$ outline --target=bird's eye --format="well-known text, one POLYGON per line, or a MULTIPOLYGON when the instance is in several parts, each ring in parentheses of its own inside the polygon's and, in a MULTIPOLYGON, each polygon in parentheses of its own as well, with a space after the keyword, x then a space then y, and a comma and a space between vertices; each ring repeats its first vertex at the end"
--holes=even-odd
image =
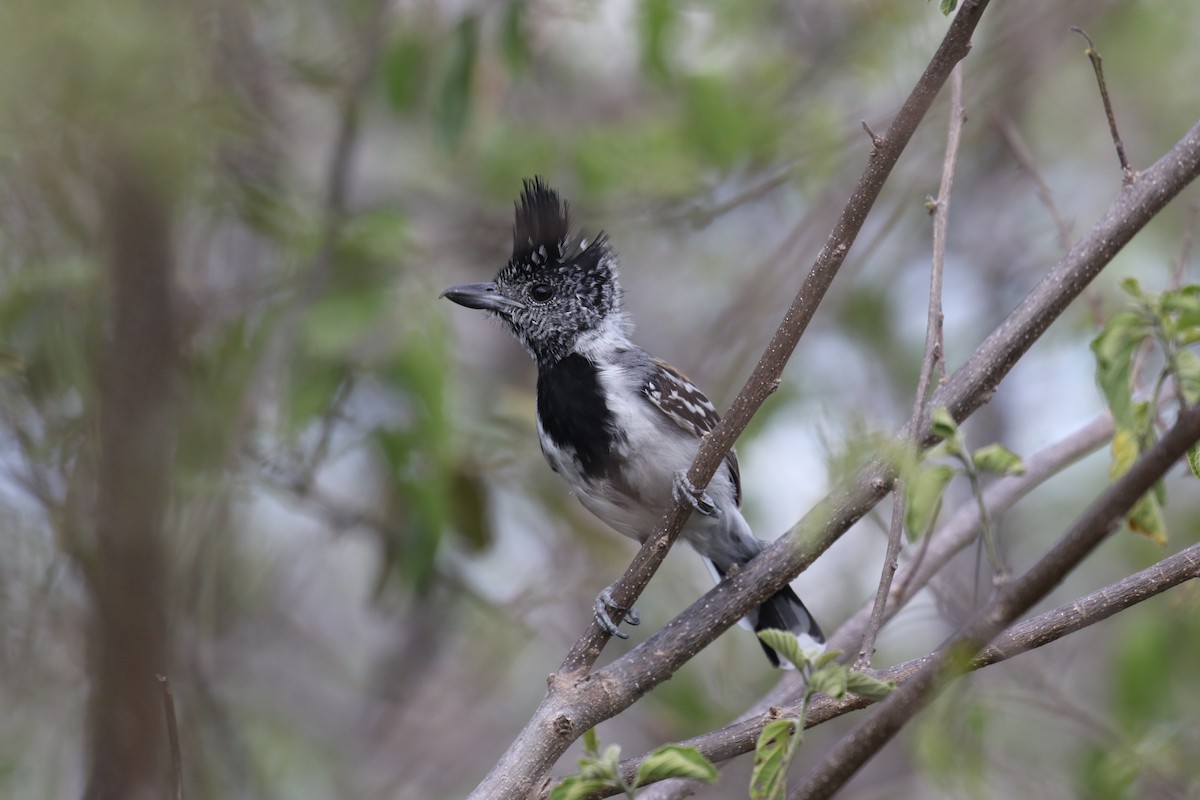
POLYGON ((544 283, 539 283, 532 286, 529 291, 529 295, 532 300, 536 302, 545 302, 551 299, 554 294, 554 289, 551 285, 544 283))

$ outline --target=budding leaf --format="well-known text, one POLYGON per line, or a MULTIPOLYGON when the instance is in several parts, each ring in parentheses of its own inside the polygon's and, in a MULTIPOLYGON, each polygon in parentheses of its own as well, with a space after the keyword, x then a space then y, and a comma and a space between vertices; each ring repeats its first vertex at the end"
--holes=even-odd
POLYGON ((847 677, 847 690, 856 695, 871 700, 881 700, 895 689, 895 682, 882 680, 862 672, 850 671, 847 677))
POLYGON ((821 692, 835 699, 840 699, 847 691, 849 667, 839 664, 828 664, 812 674, 809 679, 809 690, 816 692, 821 692))
POLYGON ((1162 504, 1155 492, 1151 490, 1142 496, 1133 506, 1126 517, 1126 521, 1131 531, 1148 538, 1160 547, 1165 546, 1168 542, 1165 520, 1162 511, 1162 504))
POLYGON ((1187 403, 1194 404, 1200 401, 1200 357, 1189 350, 1180 350, 1176 355, 1176 363, 1177 369, 1174 376, 1182 395, 1187 403))
POLYGON ((549 800, 584 800, 597 792, 611 787, 607 781, 586 779, 579 775, 574 775, 566 778, 550 792, 549 800))
POLYGON ((1118 428, 1114 433, 1110 446, 1112 461, 1110 468, 1110 477, 1113 481, 1124 474, 1132 467, 1140 452, 1137 435, 1131 430, 1126 428, 1118 428))
POLYGON ((955 470, 947 465, 933 465, 917 471, 905 484, 907 503, 905 513, 905 524, 911 538, 916 539, 922 536, 931 526, 940 507, 941 499, 946 487, 955 474, 955 470))
POLYGON ((973 462, 979 470, 995 474, 1006 475, 1017 475, 1025 473, 1025 467, 1020 457, 1000 444, 995 443, 977 449, 972 455, 973 462))
POLYGON ((1144 302, 1147 298, 1145 293, 1141 288, 1139 283, 1135 277, 1128 277, 1120 282, 1120 288, 1128 294, 1135 300, 1144 302))
POLYGON ((797 745, 803 734, 803 723, 796 719, 781 719, 772 721, 765 726, 756 743, 754 764, 749 791, 750 800, 784 800, 786 796, 786 776, 797 745))
POLYGON ((671 778, 681 778, 697 780, 712 784, 718 781, 719 775, 716 767, 695 747, 672 744, 658 748, 645 757, 638 769, 636 782, 638 786, 651 782, 671 778))
POLYGON ((1136 310, 1126 310, 1112 314, 1101 333, 1093 339, 1091 346, 1096 362, 1096 379, 1114 419, 1118 426, 1133 427, 1134 419, 1132 408, 1133 375, 1133 359, 1138 348, 1151 332, 1145 317, 1136 310))
POLYGON ((801 669, 810 661, 801 648, 798 638, 792 633, 776 629, 766 629, 756 633, 762 642, 777 652, 785 659, 794 665, 797 669, 801 669))
POLYGON ((932 410, 930 419, 931 431, 934 435, 944 440, 950 440, 956 438, 958 433, 958 427, 949 411, 944 407, 939 407, 932 410))

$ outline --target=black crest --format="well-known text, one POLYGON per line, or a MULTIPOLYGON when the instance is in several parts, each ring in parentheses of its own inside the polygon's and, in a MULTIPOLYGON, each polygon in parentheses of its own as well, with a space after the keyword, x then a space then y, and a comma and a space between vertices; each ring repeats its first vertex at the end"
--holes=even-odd
POLYGON ((569 217, 567 207, 555 190, 548 188, 539 176, 525 181, 523 192, 516 210, 514 230, 513 261, 531 261, 536 252, 540 257, 560 258, 563 254, 564 246, 569 234, 569 217))

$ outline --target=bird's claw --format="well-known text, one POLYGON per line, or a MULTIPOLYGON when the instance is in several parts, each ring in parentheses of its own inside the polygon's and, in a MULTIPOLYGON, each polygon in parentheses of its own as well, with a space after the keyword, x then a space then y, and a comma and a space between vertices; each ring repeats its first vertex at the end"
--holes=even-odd
POLYGON ((690 481, 685 470, 679 470, 674 476, 672 491, 675 499, 680 502, 686 503, 703 516, 717 518, 721 516, 721 512, 712 499, 706 492, 698 490, 690 481))
POLYGON ((617 623, 612 620, 609 611, 618 611, 625 615, 623 620, 634 626, 639 625, 641 621, 639 613, 632 607, 625 607, 615 602, 612 597, 613 585, 609 585, 599 594, 594 603, 594 618, 597 624, 609 634, 618 638, 627 639, 628 635, 620 630, 617 623))

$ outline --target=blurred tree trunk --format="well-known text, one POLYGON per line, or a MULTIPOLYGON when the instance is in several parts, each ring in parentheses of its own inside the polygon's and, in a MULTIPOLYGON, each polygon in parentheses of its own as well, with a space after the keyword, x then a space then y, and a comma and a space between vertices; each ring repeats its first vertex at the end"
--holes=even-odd
POLYGON ((172 260, 169 213, 165 199, 134 161, 116 157, 101 194, 105 199, 106 272, 109 304, 107 341, 101 352, 95 519, 95 557, 88 572, 93 608, 88 645, 92 685, 88 721, 90 770, 84 796, 86 800, 137 800, 167 797, 167 734, 156 674, 167 674, 167 636, 163 526, 167 505, 173 433, 173 389, 176 353, 172 293, 172 260))

